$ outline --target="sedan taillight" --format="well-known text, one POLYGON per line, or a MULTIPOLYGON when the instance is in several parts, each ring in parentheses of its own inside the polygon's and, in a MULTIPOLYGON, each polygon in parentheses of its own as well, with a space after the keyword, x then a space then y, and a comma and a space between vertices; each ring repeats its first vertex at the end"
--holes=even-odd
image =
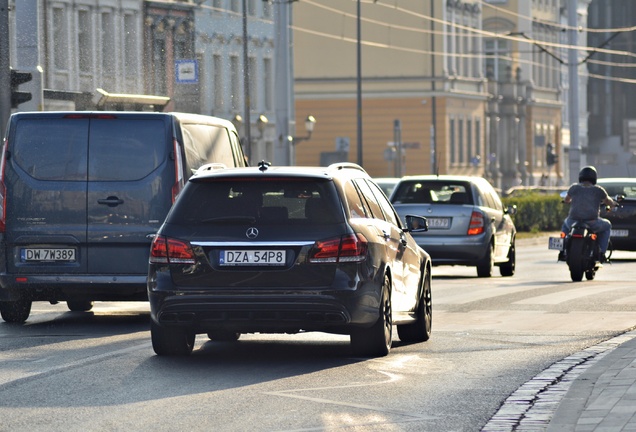
POLYGON ((184 241, 160 236, 156 236, 152 242, 149 262, 156 264, 195 264, 195 256, 189 243, 184 241))
POLYGON ((361 234, 352 234, 339 237, 316 242, 309 254, 309 263, 328 263, 361 262, 366 258, 368 247, 368 243, 365 237, 361 234))
POLYGON ((482 234, 485 230, 485 217, 483 213, 476 211, 472 211, 469 227, 467 233, 468 236, 482 234))

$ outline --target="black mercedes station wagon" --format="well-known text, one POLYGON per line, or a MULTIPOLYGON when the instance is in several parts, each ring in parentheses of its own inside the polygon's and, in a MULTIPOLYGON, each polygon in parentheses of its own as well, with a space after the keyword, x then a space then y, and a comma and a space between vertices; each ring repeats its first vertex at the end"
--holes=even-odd
POLYGON ((399 338, 405 342, 421 342, 430 339, 432 322, 431 257, 412 239, 411 232, 427 231, 426 218, 409 215, 404 226, 383 192, 360 166, 348 162, 324 167, 273 167, 263 161, 257 167, 226 169, 214 164, 202 167, 189 179, 151 245, 148 285, 151 314, 151 333, 153 349, 159 355, 188 355, 193 349, 196 334, 206 334, 213 341, 236 341, 242 333, 293 333, 313 331, 350 335, 354 355, 368 357, 387 355, 392 345, 392 326, 396 325, 399 338))

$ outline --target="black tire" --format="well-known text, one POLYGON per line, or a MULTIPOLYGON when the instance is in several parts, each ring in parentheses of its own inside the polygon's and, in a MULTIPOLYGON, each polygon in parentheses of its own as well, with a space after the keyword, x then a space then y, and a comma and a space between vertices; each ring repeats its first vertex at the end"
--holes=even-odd
POLYGON ((570 242, 567 261, 572 281, 577 282, 582 280, 585 269, 584 239, 580 238, 572 238, 570 242))
POLYGON ((84 312, 89 311, 93 308, 94 302, 92 301, 86 301, 76 300, 74 301, 67 301, 67 306, 70 311, 79 312, 84 312))
POLYGON ((195 333, 190 329, 178 327, 164 327, 157 324, 151 320, 151 337, 153 349, 156 354, 162 356, 180 356, 189 355, 193 350, 195 339, 195 333))
POLYGON ((362 329, 358 329, 351 333, 350 338, 351 345, 354 355, 364 357, 380 357, 385 356, 389 353, 392 343, 392 316, 391 293, 391 286, 389 278, 385 274, 381 295, 379 313, 379 317, 375 324, 369 328, 362 329))
POLYGON ((424 277, 417 313, 416 322, 397 326, 398 335, 401 341, 409 343, 425 342, 430 339, 432 327, 432 295, 430 274, 427 273, 424 277))
POLYGON ((479 260, 476 267, 477 269, 477 273, 478 277, 491 277, 492 275, 494 264, 494 253, 492 243, 488 247, 486 252, 483 258, 479 260))
POLYGON ((508 254, 508 261, 504 263, 500 264, 500 273, 502 277, 509 277, 514 276, 516 268, 516 254, 515 241, 513 238, 508 254))
POLYGON ((241 333, 222 330, 215 330, 207 333, 208 338, 213 341, 226 342, 234 342, 239 340, 241 333))
POLYGON ((3 320, 8 323, 24 323, 29 317, 32 305, 32 301, 23 299, 12 301, 0 301, 0 314, 3 320))

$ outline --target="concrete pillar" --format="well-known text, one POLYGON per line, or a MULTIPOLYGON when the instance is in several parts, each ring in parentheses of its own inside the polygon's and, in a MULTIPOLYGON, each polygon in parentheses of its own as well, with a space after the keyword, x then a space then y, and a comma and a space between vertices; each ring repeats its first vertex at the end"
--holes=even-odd
POLYGON ((499 121, 500 123, 499 112, 500 98, 498 84, 491 76, 488 82, 488 89, 489 97, 487 107, 488 130, 487 131, 488 136, 485 144, 486 164, 486 176, 495 187, 501 188, 501 173, 499 169, 498 144, 499 140, 499 121))
POLYGON ((500 159, 500 168, 502 175, 502 182, 501 187, 504 191, 511 187, 518 185, 520 181, 517 167, 518 163, 518 134, 517 101, 517 84, 513 81, 510 67, 508 67, 504 82, 501 83, 501 92, 503 97, 500 109, 501 125, 498 156, 500 159))
POLYGON ((521 69, 517 68, 516 80, 517 82, 517 105, 518 127, 517 133, 518 141, 518 169, 520 176, 521 184, 525 186, 529 185, 527 149, 526 123, 527 99, 526 94, 527 82, 522 80, 521 69))

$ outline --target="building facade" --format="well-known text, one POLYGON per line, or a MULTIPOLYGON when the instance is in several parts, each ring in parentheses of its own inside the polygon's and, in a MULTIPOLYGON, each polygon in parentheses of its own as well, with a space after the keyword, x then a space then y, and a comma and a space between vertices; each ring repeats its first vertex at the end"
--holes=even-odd
MULTIPOLYGON (((362 3, 361 22, 362 143, 363 165, 374 177, 431 172, 482 175, 503 190, 516 185, 562 184, 566 170, 569 139, 569 123, 564 115, 567 92, 567 41, 563 39, 566 1, 562 0, 447 0, 362 3), (400 138, 404 155, 402 169, 391 158, 395 153, 391 147, 400 138), (556 165, 548 155, 550 147, 556 151, 556 165), (394 125, 397 119, 402 129, 397 134, 394 125)), ((295 79, 297 122, 310 112, 319 120, 311 145, 297 147, 297 164, 317 164, 334 157, 358 162, 356 116, 357 13, 355 2, 326 1, 294 5, 295 79)), ((579 133, 585 148, 587 132, 586 98, 581 97, 579 133)), ((587 0, 578 1, 579 22, 584 29, 587 19, 587 0)), ((586 84, 585 67, 581 67, 580 80, 583 89, 586 84)))
POLYGON ((272 160, 273 125, 265 119, 274 119, 273 96, 274 81, 272 4, 259 0, 245 0, 245 11, 242 0, 11 0, 10 5, 10 49, 12 66, 17 69, 33 71, 35 80, 41 80, 40 95, 35 94, 32 102, 20 105, 19 110, 93 109, 95 103, 85 103, 98 97, 97 88, 109 93, 166 96, 171 100, 164 110, 207 114, 234 120, 245 136, 245 99, 249 93, 252 140, 242 143, 254 158, 272 160), (28 32, 15 18, 29 17, 28 32), (244 67, 244 48, 248 54, 248 69, 244 67), (247 39, 243 34, 243 16, 246 20, 247 39), (246 77, 250 83, 247 92, 244 84, 246 77))
MULTIPOLYGON (((20 40, 32 32, 18 32, 20 24, 10 18, 12 67, 32 69, 41 65, 43 89, 91 94, 100 88, 112 93, 147 94, 170 97, 169 110, 203 113, 233 120, 244 138, 243 144, 251 160, 277 161, 277 148, 292 143, 291 164, 313 165, 346 160, 360 163, 375 177, 426 173, 482 175, 503 190, 515 185, 558 184, 563 183, 570 137, 567 110, 567 42, 564 38, 566 0, 411 0, 367 2, 332 0, 297 2, 271 2, 259 0, 12 0, 12 11, 27 7, 37 10, 36 42, 20 40), (290 135, 282 136, 275 116, 281 117, 279 91, 283 71, 293 74, 290 135), (314 133, 304 138, 301 124, 310 115, 319 121, 314 133), (36 55, 26 58, 21 54, 29 44, 38 46, 36 55), (281 32, 291 29, 287 46, 278 47, 281 32), (277 22, 281 8, 290 11, 289 22, 277 22), (548 148, 556 149, 557 164, 548 164, 548 148)), ((620 108, 610 97, 600 99, 609 82, 593 75, 594 121, 605 125, 594 129, 594 143, 587 149, 587 97, 580 97, 579 128, 584 156, 600 155, 601 133, 615 137, 618 123, 625 130, 627 124, 608 114, 620 108)), ((74 109, 72 100, 47 98, 20 109, 74 109)), ((601 2, 594 3, 598 24, 610 22, 613 9, 601 2)), ((577 1, 580 26, 586 28, 588 0, 577 1)), ((586 64, 580 67, 580 89, 587 85, 586 64)), ((616 84, 607 95, 627 95, 626 89, 616 84)))
POLYGON ((251 161, 265 160, 272 161, 274 157, 275 128, 274 85, 275 70, 274 47, 274 25, 272 4, 259 0, 246 0, 247 9, 243 11, 241 0, 207 0, 200 3, 195 10, 196 30, 195 47, 200 77, 198 87, 200 98, 199 112, 206 114, 234 120, 241 136, 247 141, 245 108, 249 104, 251 127, 249 137, 250 142, 243 143, 251 161), (247 41, 243 35, 243 16, 244 11, 247 23, 247 41), (247 70, 243 67, 245 50, 247 49, 248 66, 247 70), (247 92, 244 84, 246 79, 250 83, 247 92))
POLYGON ((482 67, 481 36, 470 29, 481 29, 481 9, 477 1, 405 0, 398 3, 362 3, 361 8, 361 36, 358 44, 356 2, 327 1, 294 4, 294 68, 297 123, 310 113, 316 117, 318 124, 310 142, 301 143, 296 149, 296 163, 301 164, 318 164, 340 159, 361 163, 371 175, 378 177, 431 173, 482 174, 484 169, 485 104, 488 96, 486 82, 482 67), (357 124, 357 84, 361 85, 361 102, 362 134, 359 140, 357 124), (361 74, 357 74, 357 48, 359 44, 361 53, 361 74))

